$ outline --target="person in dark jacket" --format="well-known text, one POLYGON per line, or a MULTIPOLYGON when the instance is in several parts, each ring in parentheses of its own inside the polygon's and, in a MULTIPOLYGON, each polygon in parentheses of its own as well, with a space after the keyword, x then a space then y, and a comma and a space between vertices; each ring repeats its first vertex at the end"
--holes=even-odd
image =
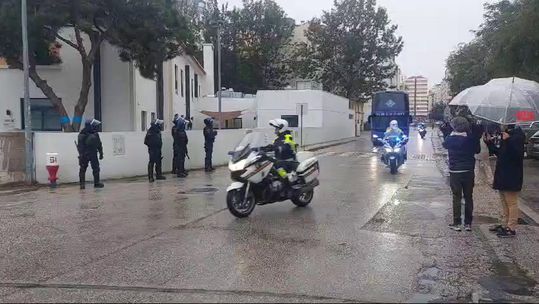
POLYGON ((471 227, 473 216, 473 190, 475 183, 475 154, 480 153, 479 136, 473 133, 469 121, 463 117, 455 117, 451 122, 453 131, 445 140, 443 144, 444 148, 448 149, 449 162, 450 182, 453 198, 453 223, 448 226, 455 231, 461 231, 461 203, 463 196, 465 201, 465 216, 464 223, 466 231, 471 231, 471 227))
POLYGON ((513 125, 502 126, 501 140, 499 147, 493 143, 493 138, 487 134, 487 140, 497 157, 496 167, 494 177, 493 188, 499 191, 504 215, 502 224, 492 227, 490 231, 497 232, 498 237, 512 237, 516 235, 516 230, 518 223, 519 214, 518 199, 523 183, 523 168, 525 135, 521 128, 513 125))
POLYGON ((79 155, 79 177, 80 189, 85 189, 85 175, 89 164, 91 164, 94 180, 94 188, 103 188, 104 186, 100 181, 100 166, 99 161, 103 159, 103 147, 98 133, 101 122, 94 119, 90 119, 85 122, 85 127, 80 132, 78 136, 77 148, 79 155), (98 152, 99 154, 99 160, 98 159, 98 152))
POLYGON ((148 178, 150 183, 155 181, 153 172, 155 167, 156 177, 157 180, 165 180, 166 178, 162 173, 162 138, 161 133, 163 126, 164 122, 158 119, 152 123, 145 137, 144 143, 148 148, 149 157, 148 170, 148 178))
POLYGON ((213 146, 218 132, 214 130, 213 123, 213 119, 207 117, 204 121, 205 126, 203 130, 204 137, 205 143, 204 141, 205 157, 205 171, 210 172, 215 170, 213 167, 212 162, 213 146))
POLYGON ((174 142, 175 148, 174 146, 176 161, 176 173, 178 178, 184 178, 188 175, 185 169, 185 159, 188 154, 187 146, 188 144, 188 139, 187 134, 185 130, 186 126, 186 123, 184 119, 181 118, 176 121, 176 127, 175 125, 176 130, 174 134, 174 142))
POLYGON ((448 121, 444 121, 444 122, 440 127, 440 129, 443 135, 444 140, 450 135, 453 130, 450 123, 448 121))
POLYGON ((172 174, 176 174, 177 166, 177 155, 178 153, 176 149, 177 148, 176 137, 175 132, 176 134, 176 125, 177 121, 179 118, 179 114, 175 114, 172 122, 171 135, 173 139, 173 155, 172 170, 172 174))

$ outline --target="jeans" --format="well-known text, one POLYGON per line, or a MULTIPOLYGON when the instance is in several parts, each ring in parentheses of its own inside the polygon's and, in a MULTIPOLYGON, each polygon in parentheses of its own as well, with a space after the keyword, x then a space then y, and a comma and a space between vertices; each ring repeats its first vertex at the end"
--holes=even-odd
POLYGON ((475 176, 473 171, 468 172, 458 173, 450 173, 450 186, 452 191, 453 199, 453 218, 454 224, 461 224, 461 203, 463 196, 465 201, 465 214, 464 225, 471 225, 473 217, 473 190, 475 182, 475 176))
POLYGON ((503 212, 503 219, 502 226, 510 228, 511 230, 515 230, 518 223, 519 213, 518 200, 519 192, 512 192, 500 191, 500 195, 502 204, 503 212))

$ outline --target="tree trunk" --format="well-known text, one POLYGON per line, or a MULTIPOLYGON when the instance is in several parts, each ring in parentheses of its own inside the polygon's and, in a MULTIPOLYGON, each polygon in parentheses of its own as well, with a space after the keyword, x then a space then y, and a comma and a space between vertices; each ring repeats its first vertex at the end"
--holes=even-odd
POLYGON ((77 103, 74 109, 74 113, 72 127, 75 132, 79 131, 82 121, 82 117, 85 111, 88 101, 88 95, 92 85, 92 63, 87 59, 82 65, 83 68, 82 73, 82 83, 79 98, 77 103))
POLYGON ((62 118, 61 124, 62 128, 65 132, 72 132, 74 131, 69 121, 69 117, 61 99, 57 96, 52 88, 48 85, 47 81, 41 78, 37 72, 34 65, 29 69, 29 75, 32 80, 35 84, 51 102, 56 110, 62 118))

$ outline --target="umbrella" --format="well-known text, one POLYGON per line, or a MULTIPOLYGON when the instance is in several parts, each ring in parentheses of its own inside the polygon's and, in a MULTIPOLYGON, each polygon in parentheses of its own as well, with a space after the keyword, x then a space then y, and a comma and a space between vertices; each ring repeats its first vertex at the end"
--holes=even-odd
POLYGON ((539 120, 539 83, 532 81, 513 77, 511 78, 505 78, 493 79, 484 85, 471 87, 463 91, 453 98, 449 105, 458 106, 467 106, 473 115, 487 120, 502 124, 512 124, 522 122, 527 122, 539 120))

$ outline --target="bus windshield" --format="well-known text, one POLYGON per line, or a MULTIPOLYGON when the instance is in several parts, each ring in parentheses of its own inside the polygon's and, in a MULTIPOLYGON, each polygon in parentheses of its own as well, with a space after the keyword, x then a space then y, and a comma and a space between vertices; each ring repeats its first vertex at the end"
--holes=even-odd
POLYGON ((398 124, 401 129, 407 129, 408 125, 408 117, 396 117, 382 116, 380 117, 372 117, 371 122, 371 126, 372 130, 381 131, 385 131, 389 126, 391 121, 393 120, 397 120, 398 124))
POLYGON ((408 113, 409 109, 407 94, 404 92, 379 92, 375 93, 373 101, 373 106, 372 108, 373 112, 391 112, 408 113))

